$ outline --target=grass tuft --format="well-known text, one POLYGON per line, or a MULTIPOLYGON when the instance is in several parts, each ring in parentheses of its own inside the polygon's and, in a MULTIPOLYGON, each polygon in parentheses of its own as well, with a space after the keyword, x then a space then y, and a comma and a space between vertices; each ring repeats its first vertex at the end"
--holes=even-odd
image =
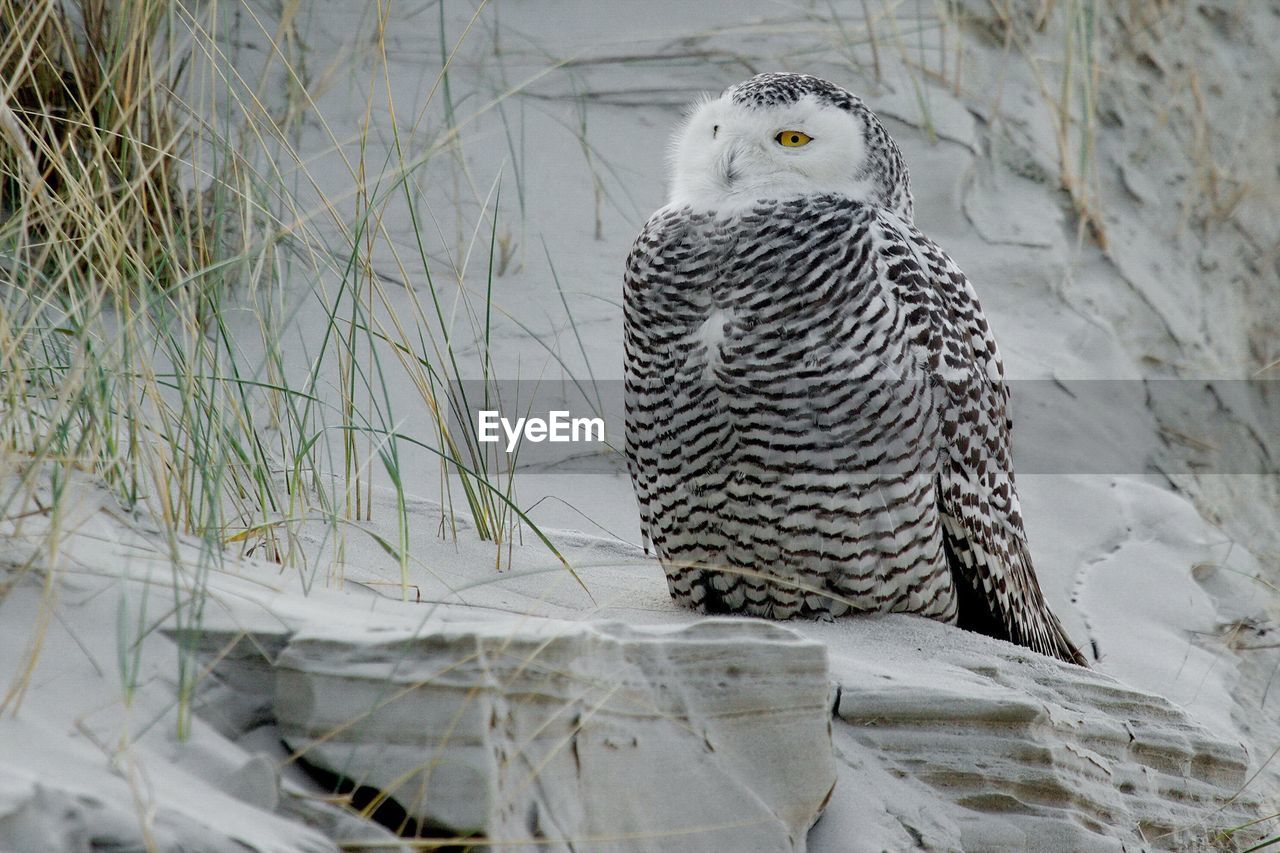
MULTIPOLYGON (((498 568, 522 529, 530 529, 565 567, 569 565, 518 503, 512 466, 476 439, 460 389, 477 367, 484 389, 496 388, 491 351, 495 279, 514 263, 512 240, 499 229, 501 196, 496 178, 475 224, 465 227, 458 204, 457 250, 443 263, 426 238, 437 219, 419 190, 438 161, 459 180, 466 129, 481 113, 500 110, 519 84, 467 115, 448 71, 484 4, 450 44, 441 32, 440 71, 418 113, 403 121, 393 97, 386 48, 387 3, 366 19, 377 64, 363 89, 369 108, 354 140, 336 137, 318 106, 346 55, 319 68, 299 37, 300 0, 284 0, 271 27, 247 3, 215 1, 195 8, 165 0, 0 0, 0 278, 0 459, 7 475, 0 490, 0 518, 11 523, 36 509, 56 522, 62 490, 73 476, 105 484, 126 510, 151 519, 170 545, 171 578, 122 576, 116 657, 126 704, 138 685, 142 639, 167 619, 179 637, 178 697, 184 734, 200 672, 195 664, 210 572, 220 571, 227 553, 263 558, 299 574, 304 585, 342 582, 348 535, 367 535, 399 568, 402 598, 420 590, 410 555, 409 466, 425 453, 438 462, 449 528, 457 532, 451 494, 460 493, 478 536, 495 544, 498 568), (252 73, 222 31, 232 19, 266 37, 274 48, 252 73), (300 153, 299 135, 316 126, 328 137, 323 169, 300 153), (390 536, 372 527, 375 484, 390 491, 390 536), (398 243, 389 222, 408 215, 417 243, 398 243), (307 310, 322 332, 301 339, 292 316, 307 310), (417 390, 428 416, 401 410, 405 385, 417 390), (183 558, 183 536, 199 543, 198 559, 183 558), (467 270, 472 255, 489 258, 480 276, 467 270)), ((42 643, 35 637, 27 668, 0 698, 7 708, 20 703, 42 643)), ((52 578, 58 523, 50 524, 45 564, 52 578)))

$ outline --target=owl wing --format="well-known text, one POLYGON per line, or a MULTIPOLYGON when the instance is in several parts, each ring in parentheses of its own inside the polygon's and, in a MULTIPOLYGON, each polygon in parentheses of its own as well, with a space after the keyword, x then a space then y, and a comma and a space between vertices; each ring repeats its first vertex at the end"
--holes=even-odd
POLYGON ((945 548, 958 593, 959 625, 1086 667, 1087 663, 1047 605, 1033 568, 1014 480, 1008 393, 999 352, 972 285, 950 257, 914 227, 892 217, 881 217, 885 240, 905 242, 912 250, 882 265, 882 284, 894 292, 916 319, 909 330, 920 360, 944 386, 938 492, 945 548))
MULTIPOLYGON (((724 249, 710 244, 704 227, 710 216, 671 206, 659 210, 645 225, 628 255, 624 279, 623 309, 624 321, 625 453, 637 500, 645 549, 653 548, 664 560, 679 550, 681 560, 694 558, 703 546, 722 549, 723 544, 711 505, 718 504, 721 495, 707 484, 719 479, 725 460, 733 455, 736 441, 726 404, 715 383, 705 381, 705 360, 698 359, 699 346, 688 333, 708 321, 712 289, 720 274, 717 264, 724 249), (698 542, 670 534, 690 525, 698 526, 698 542)), ((683 592, 683 580, 677 580, 674 592, 683 592)))
POLYGON ((644 340, 644 318, 639 315, 637 300, 632 294, 641 284, 645 262, 648 225, 629 252, 624 279, 624 335, 625 455, 639 510, 644 551, 648 555, 653 540, 652 523, 652 477, 657 461, 654 446, 656 435, 656 414, 661 405, 661 385, 656 383, 649 364, 637 361, 647 349, 644 340))
POLYGON ((655 515, 659 508, 658 492, 662 490, 661 453, 662 418, 673 410, 669 362, 678 357, 674 341, 660 339, 663 326, 657 314, 678 310, 678 306, 656 304, 651 296, 670 280, 679 255, 671 250, 671 243, 679 243, 680 219, 676 212, 664 208, 656 213, 645 225, 628 254, 624 278, 624 339, 625 453, 638 504, 645 552, 662 545, 661 529, 655 524, 655 515))

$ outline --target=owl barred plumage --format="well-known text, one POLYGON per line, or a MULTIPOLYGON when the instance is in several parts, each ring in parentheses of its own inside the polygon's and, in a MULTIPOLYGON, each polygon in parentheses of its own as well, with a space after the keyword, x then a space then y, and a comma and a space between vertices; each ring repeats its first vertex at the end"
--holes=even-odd
POLYGON ((804 75, 764 73, 699 106, 677 136, 671 201, 647 222, 629 256, 625 279, 626 451, 645 536, 664 565, 673 599, 704 612, 737 612, 765 617, 836 616, 853 611, 914 613, 972 628, 1081 665, 1086 663, 1044 601, 1029 556, 1013 476, 1003 366, 972 286, 947 255, 914 227, 908 173, 897 146, 861 100, 830 83, 804 75))

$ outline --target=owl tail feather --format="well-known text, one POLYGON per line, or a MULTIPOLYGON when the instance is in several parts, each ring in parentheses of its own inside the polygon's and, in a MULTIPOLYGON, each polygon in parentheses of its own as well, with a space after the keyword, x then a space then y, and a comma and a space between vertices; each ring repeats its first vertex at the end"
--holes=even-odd
POLYGON ((944 542, 957 593, 959 627, 1029 648, 1039 653, 1087 668, 1090 664, 1071 640, 1055 614, 1050 610, 1031 567, 1029 555, 1022 543, 1011 549, 1013 566, 1004 567, 1005 572, 994 573, 966 547, 966 541, 944 534, 944 542), (997 583, 994 578, 1007 574, 1008 583, 997 583))

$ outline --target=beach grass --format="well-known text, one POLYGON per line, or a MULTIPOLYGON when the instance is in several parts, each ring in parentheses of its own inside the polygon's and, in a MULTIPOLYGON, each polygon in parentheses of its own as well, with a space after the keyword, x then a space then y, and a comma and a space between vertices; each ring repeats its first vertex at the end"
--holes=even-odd
MULTIPOLYGON (((409 554, 411 536, 437 534, 412 528, 407 507, 406 448, 424 451, 437 461, 445 504, 444 533, 457 536, 456 513, 469 515, 468 534, 493 543, 497 568, 520 530, 529 530, 563 561, 517 500, 513 465, 478 440, 460 380, 477 375, 486 393, 495 375, 490 355, 494 280, 512 261, 511 239, 501 227, 501 193, 519 194, 518 176, 489 188, 480 217, 458 231, 459 243, 443 265, 421 238, 442 220, 416 189, 420 173, 458 157, 472 114, 453 101, 448 67, 471 28, 440 41, 436 82, 423 101, 399 110, 386 68, 386 5, 371 10, 372 52, 382 68, 362 80, 370 106, 356 138, 338 138, 316 105, 344 57, 318 67, 295 31, 299 2, 287 1, 271 27, 238 2, 190 7, 164 0, 123 3, 0 0, 0 25, 14 36, 0 43, 0 65, 9 95, 0 102, 0 360, 0 450, 7 468, 0 517, 11 518, 36 508, 49 517, 48 554, 56 549, 59 496, 70 475, 85 475, 105 485, 121 505, 174 540, 186 536, 202 544, 197 566, 174 558, 169 601, 123 600, 116 657, 125 698, 135 690, 141 636, 167 613, 181 637, 197 637, 205 601, 203 580, 231 554, 259 557, 303 576, 304 586, 341 584, 348 537, 367 534, 400 568, 400 596, 408 599, 416 583, 409 554), (244 73, 221 33, 232 13, 265 36, 273 54, 254 74, 244 73), (326 163, 348 178, 337 191, 297 144, 304 125, 319 126, 327 137, 326 163), (322 319, 300 369, 289 320, 307 305, 322 319), (390 538, 373 529, 374 484, 393 494, 390 538), (419 241, 407 250, 392 238, 387 219, 406 211, 419 241), (325 525, 324 558, 307 550, 300 529, 325 525), (410 412, 388 387, 407 378, 421 397, 410 412), (390 125, 390 155, 376 153, 372 138, 390 125), (268 97, 267 89, 281 85, 287 97, 268 97)), ((179 650, 179 698, 188 709, 197 674, 189 648, 179 650)), ((504 108, 502 96, 476 110, 504 108)), ((9 699, 21 701, 22 678, 9 699)))

